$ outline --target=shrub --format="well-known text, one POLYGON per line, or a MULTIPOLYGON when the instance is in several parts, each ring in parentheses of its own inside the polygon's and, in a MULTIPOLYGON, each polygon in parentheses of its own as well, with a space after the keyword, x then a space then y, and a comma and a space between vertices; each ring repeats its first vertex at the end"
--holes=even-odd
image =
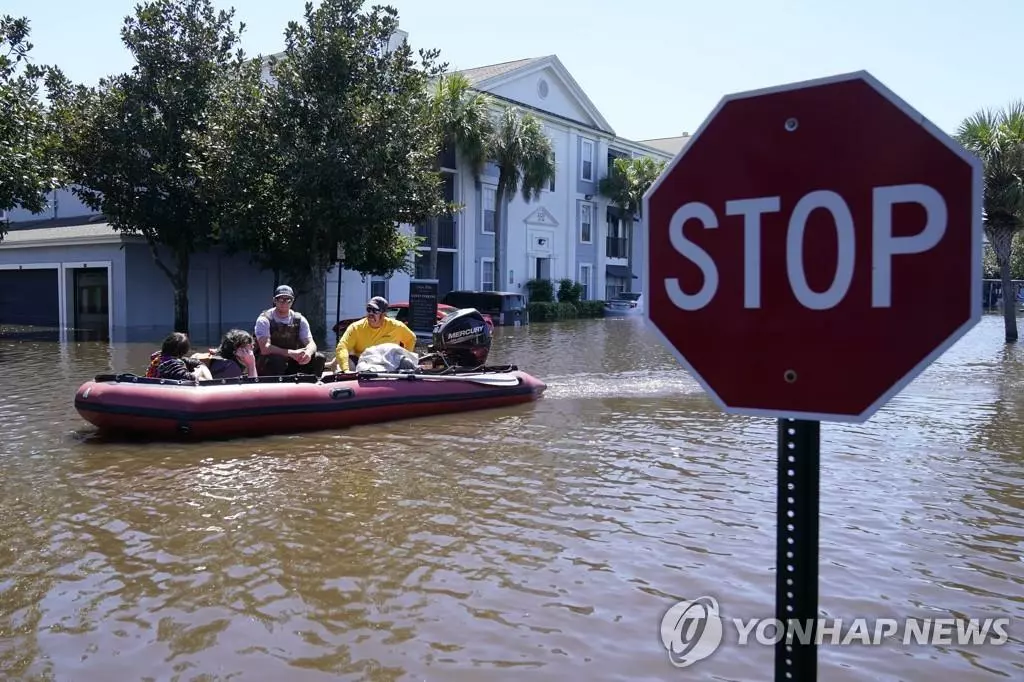
POLYGON ((530 302, 554 303, 554 290, 552 282, 546 279, 531 279, 526 282, 527 295, 530 302))
POLYGON ((581 284, 568 278, 564 278, 559 281, 558 300, 560 302, 570 303, 575 305, 579 303, 583 292, 583 288, 581 284))
POLYGON ((589 300, 584 300, 577 303, 578 317, 590 318, 593 317, 603 317, 605 301, 589 300))

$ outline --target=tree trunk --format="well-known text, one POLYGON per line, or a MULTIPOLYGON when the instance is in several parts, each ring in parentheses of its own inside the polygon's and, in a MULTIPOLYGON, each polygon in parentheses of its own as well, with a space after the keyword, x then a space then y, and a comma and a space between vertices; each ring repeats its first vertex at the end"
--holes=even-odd
POLYGON ((506 184, 501 176, 505 174, 503 169, 500 173, 495 195, 494 230, 494 244, 493 283, 494 291, 502 291, 500 284, 505 279, 501 276, 502 270, 502 227, 503 217, 506 207, 506 184))
POLYGON ((326 271, 313 265, 308 272, 296 273, 295 280, 303 292, 301 300, 298 299, 298 287, 297 292, 296 309, 305 316, 310 326, 310 330, 319 350, 330 357, 329 349, 327 344, 326 305, 326 271))
POLYGON ((1006 343, 1015 343, 1018 339, 1018 331, 1016 321, 1016 289, 1012 282, 1011 265, 1012 244, 1014 233, 1012 229, 1001 227, 989 229, 989 238, 996 254, 1001 276, 1005 337, 1006 343))
POLYGON ((429 279, 437 279, 437 273, 438 251, 439 229, 439 219, 435 216, 430 219, 430 227, 429 231, 430 235, 429 270, 429 279))
POLYGON ((156 243, 150 243, 150 248, 155 264, 165 273, 172 285, 174 293, 174 331, 189 334, 189 281, 190 253, 184 250, 175 254, 175 270, 171 270, 159 257, 156 243))
POLYGON ((632 279, 634 260, 633 254, 634 250, 635 226, 631 218, 624 218, 623 219, 625 228, 624 231, 627 237, 627 268, 630 274, 627 279, 626 292, 633 292, 633 279, 632 279))

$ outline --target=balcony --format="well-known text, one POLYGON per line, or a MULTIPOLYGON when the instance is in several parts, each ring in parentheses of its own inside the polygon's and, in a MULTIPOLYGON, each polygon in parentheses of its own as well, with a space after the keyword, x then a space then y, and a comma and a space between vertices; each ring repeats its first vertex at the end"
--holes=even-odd
MULTIPOLYGON (((447 218, 443 217, 437 219, 438 223, 438 240, 437 247, 441 249, 457 249, 457 239, 456 220, 453 218, 447 218)), ((416 226, 416 236, 424 238, 424 241, 420 244, 420 248, 431 248, 431 231, 429 221, 427 224, 416 226)))
POLYGON ((624 237, 606 237, 606 258, 629 258, 629 240, 624 237))

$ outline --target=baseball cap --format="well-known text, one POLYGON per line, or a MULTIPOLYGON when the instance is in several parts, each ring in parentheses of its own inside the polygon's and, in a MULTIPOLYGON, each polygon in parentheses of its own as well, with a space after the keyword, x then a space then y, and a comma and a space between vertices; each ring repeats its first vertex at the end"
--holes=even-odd
POLYGON ((368 309, 372 308, 378 312, 383 312, 387 310, 389 306, 388 300, 381 296, 375 296, 370 299, 367 304, 368 309))
POLYGON ((286 285, 281 285, 276 288, 274 294, 275 299, 280 296, 289 296, 295 298, 293 290, 290 286, 286 285))

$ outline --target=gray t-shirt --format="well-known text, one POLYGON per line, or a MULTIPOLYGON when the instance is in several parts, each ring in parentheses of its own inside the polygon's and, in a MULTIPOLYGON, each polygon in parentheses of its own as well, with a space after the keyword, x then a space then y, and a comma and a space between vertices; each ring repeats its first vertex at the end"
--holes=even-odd
MULTIPOLYGON (((266 313, 262 313, 257 319, 255 324, 254 335, 256 339, 270 336, 270 321, 266 313)), ((308 343, 311 339, 311 333, 309 325, 305 317, 300 315, 300 323, 299 338, 302 343, 308 343)), ((294 311, 289 310, 288 315, 282 318, 277 313, 276 309, 270 312, 276 322, 283 324, 291 324, 293 320, 294 311)))

